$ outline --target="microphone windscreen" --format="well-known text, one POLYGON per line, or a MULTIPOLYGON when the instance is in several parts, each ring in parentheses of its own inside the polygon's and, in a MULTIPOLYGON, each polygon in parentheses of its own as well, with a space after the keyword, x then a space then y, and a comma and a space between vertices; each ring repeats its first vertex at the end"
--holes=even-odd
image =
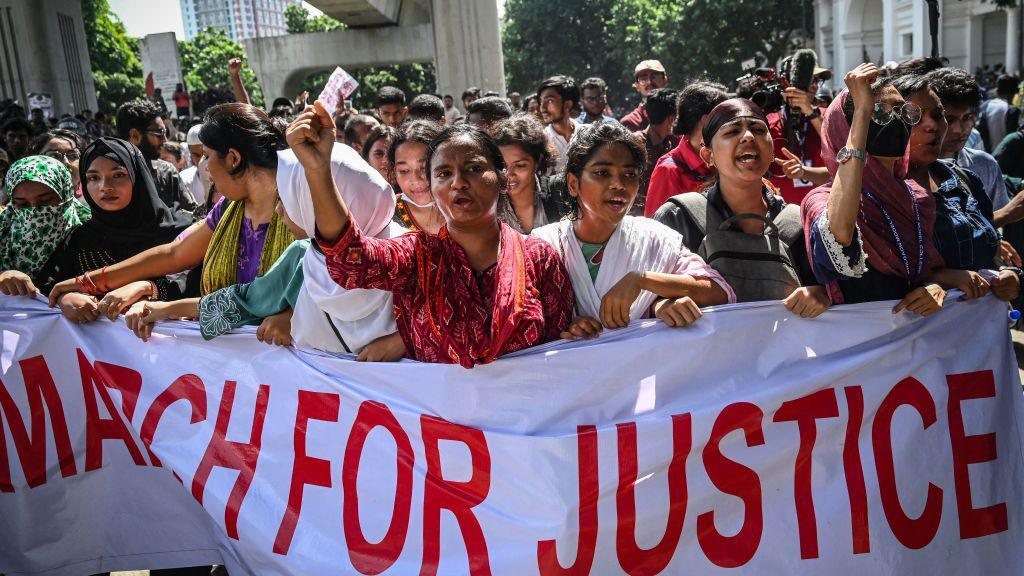
POLYGON ((796 50, 792 60, 791 84, 795 87, 803 91, 808 91, 813 81, 814 75, 814 70, 817 65, 817 58, 815 52, 809 49, 796 50))

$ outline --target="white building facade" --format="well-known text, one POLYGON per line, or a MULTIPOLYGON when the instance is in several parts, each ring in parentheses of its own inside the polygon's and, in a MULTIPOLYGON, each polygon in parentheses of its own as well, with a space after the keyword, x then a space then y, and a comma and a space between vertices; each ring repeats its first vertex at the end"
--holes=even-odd
MULTIPOLYGON (((929 55, 931 51, 927 3, 923 0, 816 0, 815 8, 817 32, 815 42, 821 65, 836 72, 835 88, 841 87, 843 74, 865 61, 881 64, 929 55)), ((984 65, 991 67, 1001 63, 1008 71, 1020 71, 1019 48, 1020 8, 1000 9, 992 3, 979 0, 939 0, 939 55, 949 59, 950 65, 967 69, 971 72, 984 65)))
POLYGON ((180 0, 181 9, 186 38, 190 40, 208 26, 225 30, 232 39, 239 41, 254 38, 278 36, 287 34, 287 30, 284 13, 286 7, 292 4, 301 5, 301 0, 180 0))

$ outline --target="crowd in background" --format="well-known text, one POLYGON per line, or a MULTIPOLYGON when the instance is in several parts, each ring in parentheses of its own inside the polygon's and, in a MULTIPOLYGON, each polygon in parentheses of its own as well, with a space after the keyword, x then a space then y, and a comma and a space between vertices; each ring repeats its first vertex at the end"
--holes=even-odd
POLYGON ((958 289, 966 300, 991 294, 1010 303, 1019 298, 1024 237, 1024 128, 1020 125, 1019 78, 984 70, 972 74, 935 59, 916 59, 880 67, 867 63, 834 78, 831 70, 794 62, 806 53, 775 69, 750 71, 732 88, 702 79, 674 86, 660 61, 643 60, 632 71, 640 104, 629 110, 611 110, 605 80, 553 75, 527 96, 469 88, 460 95, 408 95, 394 86, 379 89, 374 110, 330 109, 318 100, 278 98, 265 110, 251 105, 235 59, 228 63, 232 84, 189 94, 179 84, 168 107, 161 94, 122 104, 112 116, 88 111, 53 119, 8 100, 0 104, 0 292, 28 296, 41 292, 75 324, 118 319, 145 341, 163 318, 195 318, 205 339, 251 324, 262 342, 353 354, 360 361, 415 360, 477 366, 514 351, 561 338, 592 338, 645 317, 679 328, 698 322, 706 307, 734 302, 778 300, 799 317, 815 318, 834 304, 894 300, 893 313, 940 313, 948 290, 958 289))

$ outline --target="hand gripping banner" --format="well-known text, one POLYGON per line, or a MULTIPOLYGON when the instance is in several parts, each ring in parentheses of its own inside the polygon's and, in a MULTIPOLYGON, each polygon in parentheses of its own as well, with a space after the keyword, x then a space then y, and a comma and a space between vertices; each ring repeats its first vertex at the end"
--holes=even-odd
POLYGON ((891 313, 891 302, 840 306, 811 321, 794 316, 777 303, 720 307, 684 330, 646 321, 579 343, 553 343, 473 369, 415 363, 369 364, 309 351, 264 346, 247 331, 204 342, 192 323, 166 323, 148 344, 137 340, 120 321, 74 326, 42 303, 0 296, 0 574, 82 576, 100 571, 225 564, 232 575, 443 574, 499 575, 810 574, 1021 574, 1024 570, 1020 383, 1007 328, 1005 305, 991 298, 954 303, 930 318, 891 313))

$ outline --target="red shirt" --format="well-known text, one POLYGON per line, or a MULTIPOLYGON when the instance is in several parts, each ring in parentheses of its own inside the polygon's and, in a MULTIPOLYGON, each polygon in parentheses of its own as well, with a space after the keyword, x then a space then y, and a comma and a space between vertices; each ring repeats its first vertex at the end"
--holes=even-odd
POLYGON ((620 119, 620 124, 633 132, 636 132, 645 129, 649 124, 649 119, 644 105, 642 102, 638 107, 628 114, 620 119))
MULTIPOLYGON (((492 324, 501 321, 493 315, 502 259, 507 248, 503 237, 499 263, 480 273, 471 268, 461 247, 445 234, 432 235, 422 231, 409 233, 397 238, 381 239, 366 236, 352 223, 333 247, 321 243, 331 277, 346 289, 365 288, 392 291, 397 326, 409 355, 422 362, 459 363, 468 368, 480 361, 475 360, 490 355, 492 324), (458 354, 444 345, 455 341, 469 352, 458 354), (439 314, 437 302, 429 301, 432 297, 444 300, 439 314)), ((571 321, 574 305, 574 294, 571 282, 555 248, 539 238, 529 236, 522 239, 524 254, 522 288, 516 298, 523 308, 522 318, 496 355, 505 354, 557 339, 571 321)))
POLYGON ((674 195, 686 192, 699 192, 714 173, 713 169, 707 166, 689 143, 688 139, 684 138, 679 142, 678 146, 658 160, 651 177, 647 192, 644 215, 651 218, 659 207, 674 195))
MULTIPOLYGON (((786 133, 785 118, 781 112, 775 112, 767 116, 770 131, 774 141, 774 153, 776 159, 788 159, 783 152, 783 148, 787 148, 804 161, 805 166, 816 167, 821 167, 825 166, 820 156, 821 152, 821 139, 817 131, 809 121, 805 121, 804 140, 802 148, 798 142, 789 142, 789 138, 786 133)), ((788 203, 799 205, 803 199, 815 186, 811 181, 789 179, 785 175, 781 167, 774 163, 770 169, 771 181, 780 192, 784 200, 788 203)), ((800 134, 794 134, 799 141, 800 134)))
POLYGON ((172 96, 175 103, 176 107, 181 108, 187 108, 189 104, 190 97, 188 93, 184 92, 175 92, 172 96))

